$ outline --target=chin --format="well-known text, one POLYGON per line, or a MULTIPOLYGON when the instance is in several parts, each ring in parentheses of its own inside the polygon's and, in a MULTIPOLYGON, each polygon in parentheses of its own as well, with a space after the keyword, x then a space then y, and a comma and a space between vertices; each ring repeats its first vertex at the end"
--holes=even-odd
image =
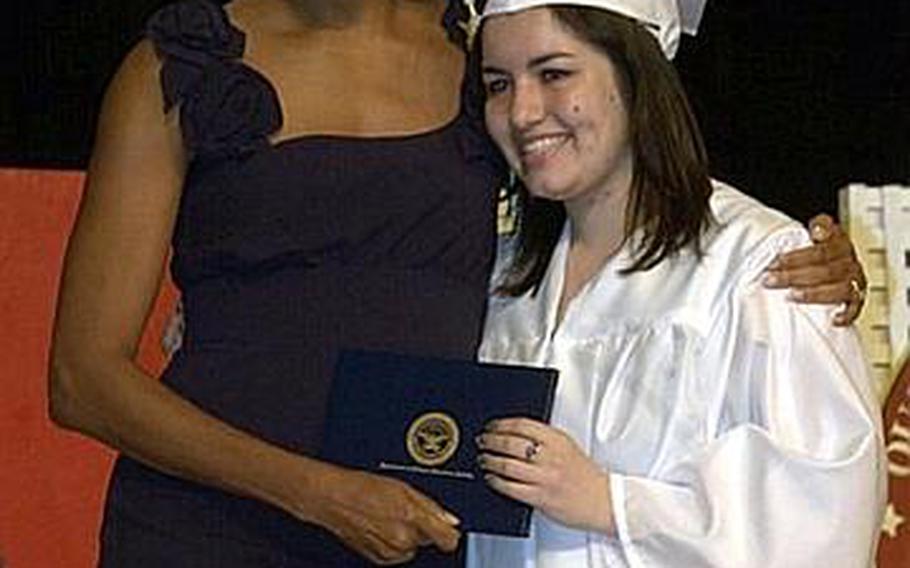
POLYGON ((564 201, 572 195, 571 189, 566 187, 562 184, 542 182, 525 182, 525 186, 530 194, 535 197, 546 199, 553 201, 564 201))

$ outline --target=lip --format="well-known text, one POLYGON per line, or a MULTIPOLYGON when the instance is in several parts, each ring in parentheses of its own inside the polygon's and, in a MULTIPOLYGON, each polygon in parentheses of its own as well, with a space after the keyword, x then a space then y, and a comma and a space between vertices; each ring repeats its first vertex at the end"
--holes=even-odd
POLYGON ((516 146, 520 160, 526 169, 538 167, 542 165, 560 151, 569 141, 571 137, 568 133, 549 133, 537 135, 530 137, 521 137, 516 142, 516 146))

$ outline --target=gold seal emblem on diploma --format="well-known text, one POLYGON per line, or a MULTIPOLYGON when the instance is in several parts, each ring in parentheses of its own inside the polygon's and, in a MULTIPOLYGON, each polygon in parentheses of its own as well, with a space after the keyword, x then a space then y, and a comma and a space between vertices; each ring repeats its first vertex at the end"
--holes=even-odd
POLYGON ((418 464, 426 466, 438 466, 449 460, 455 453, 459 444, 459 429, 455 420, 448 415, 441 412, 429 412, 420 416, 413 421, 407 431, 406 442, 408 453, 418 464))

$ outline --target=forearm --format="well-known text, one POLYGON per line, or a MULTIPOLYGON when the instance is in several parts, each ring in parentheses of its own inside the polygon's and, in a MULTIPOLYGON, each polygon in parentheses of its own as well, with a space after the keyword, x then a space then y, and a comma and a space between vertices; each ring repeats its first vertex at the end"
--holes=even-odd
POLYGON ((642 565, 681 565, 706 568, 735 565, 739 567, 784 568, 795 566, 867 566, 869 551, 879 528, 880 506, 878 502, 874 442, 871 437, 861 440, 855 451, 831 461, 799 457, 777 446, 765 431, 750 426, 738 428, 710 447, 683 477, 671 480, 616 475, 612 478, 618 537, 626 555, 642 565), (843 531, 839 522, 849 518, 850 531, 843 531), (795 539, 800 539, 801 546, 794 546, 795 539))
MULTIPOLYGON (((615 475, 611 481, 619 536, 629 556, 639 556, 641 564, 677 563, 688 566, 760 566, 764 568, 798 566, 866 566, 877 533, 882 494, 880 443, 877 414, 866 381, 860 348, 849 330, 832 330, 824 309, 790 304, 783 295, 748 283, 736 299, 734 314, 705 341, 704 360, 691 368, 705 370, 699 378, 723 387, 723 395, 707 394, 704 398, 716 398, 721 405, 708 415, 718 417, 717 424, 708 424, 704 431, 717 433, 664 463, 660 471, 645 477, 615 475), (844 533, 835 519, 850 519, 850 530, 844 533), (797 534, 802 546, 792 546, 797 534)), ((755 282, 748 275, 742 281, 755 282)))
POLYGON ((63 427, 81 432, 159 470, 241 495, 255 498, 283 509, 305 520, 313 520, 320 502, 321 484, 314 482, 324 469, 335 469, 330 466, 292 453, 258 439, 207 414, 143 372, 126 358, 99 357, 68 357, 57 354, 53 358, 51 374, 51 415, 54 421, 63 427))

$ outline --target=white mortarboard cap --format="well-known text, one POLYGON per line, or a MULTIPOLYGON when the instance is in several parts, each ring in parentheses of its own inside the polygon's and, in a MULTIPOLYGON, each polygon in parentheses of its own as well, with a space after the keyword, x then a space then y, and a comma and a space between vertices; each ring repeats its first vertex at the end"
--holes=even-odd
POLYGON ((664 53, 668 58, 672 58, 677 50, 681 33, 695 35, 707 0, 488 0, 481 17, 485 18, 495 15, 512 13, 536 7, 559 5, 571 5, 593 7, 614 12, 641 22, 658 40, 664 53))

